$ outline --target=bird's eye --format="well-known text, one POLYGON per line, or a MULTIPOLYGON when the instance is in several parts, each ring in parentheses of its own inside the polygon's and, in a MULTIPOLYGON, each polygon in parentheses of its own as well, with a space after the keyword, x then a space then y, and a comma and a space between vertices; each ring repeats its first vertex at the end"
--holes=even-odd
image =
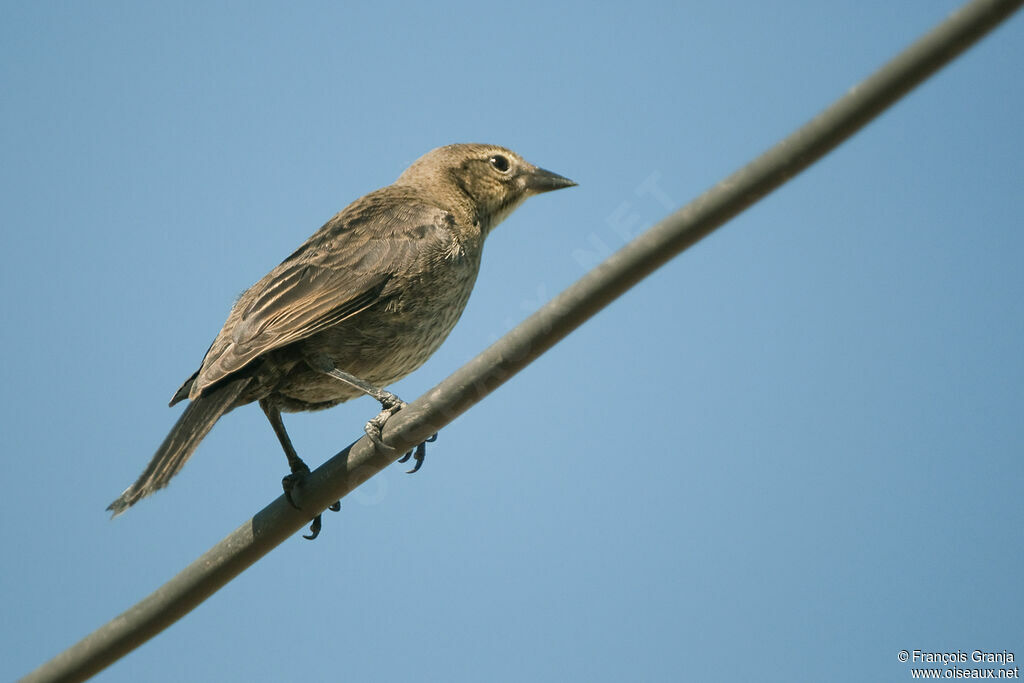
POLYGON ((491 166, 501 173, 508 173, 511 166, 509 159, 502 155, 495 155, 489 158, 491 166))

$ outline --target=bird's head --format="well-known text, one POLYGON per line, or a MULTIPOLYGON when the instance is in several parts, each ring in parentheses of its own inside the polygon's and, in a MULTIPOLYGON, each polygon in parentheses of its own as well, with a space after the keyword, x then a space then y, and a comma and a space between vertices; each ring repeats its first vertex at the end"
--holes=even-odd
POLYGON ((433 192, 443 195, 460 195, 466 199, 485 235, 532 195, 577 185, 572 180, 533 165, 511 150, 496 145, 476 144, 453 144, 432 150, 413 163, 394 184, 414 184, 422 188, 430 187, 433 192))

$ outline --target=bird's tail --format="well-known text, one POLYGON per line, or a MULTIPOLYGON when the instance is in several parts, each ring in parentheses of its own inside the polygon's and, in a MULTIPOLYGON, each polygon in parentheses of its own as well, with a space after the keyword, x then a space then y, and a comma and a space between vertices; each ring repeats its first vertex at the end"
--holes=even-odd
POLYGON ((234 402, 251 380, 247 376, 226 383, 190 402, 139 478, 106 508, 116 517, 144 497, 165 486, 169 481, 184 465, 199 444, 220 417, 234 407, 234 402))

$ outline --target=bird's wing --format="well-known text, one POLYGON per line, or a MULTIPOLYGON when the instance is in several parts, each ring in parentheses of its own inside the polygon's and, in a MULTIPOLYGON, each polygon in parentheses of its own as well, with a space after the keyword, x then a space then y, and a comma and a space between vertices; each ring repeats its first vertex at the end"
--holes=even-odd
POLYGON ((454 240, 449 227, 453 219, 449 213, 433 206, 403 202, 382 202, 370 207, 360 206, 358 202, 333 218, 298 250, 240 297, 223 328, 209 350, 189 393, 194 399, 206 388, 239 371, 261 355, 317 333, 359 313, 387 297, 387 285, 392 278, 417 263, 424 250, 443 248, 454 240))

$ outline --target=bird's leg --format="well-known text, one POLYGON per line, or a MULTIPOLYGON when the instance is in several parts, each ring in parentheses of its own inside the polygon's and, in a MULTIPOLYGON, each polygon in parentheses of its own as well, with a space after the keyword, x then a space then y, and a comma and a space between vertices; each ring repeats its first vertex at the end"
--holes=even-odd
MULTIPOLYGON (((265 399, 261 399, 260 404, 283 448, 287 457, 291 473, 282 479, 282 485, 286 499, 294 508, 301 509, 294 501, 292 497, 292 491, 301 479, 309 474, 309 468, 297 454, 285 429, 279 408, 271 402, 265 399)), ((304 535, 305 539, 312 540, 318 536, 322 525, 321 515, 317 514, 310 527, 310 535, 304 535)), ((333 511, 338 511, 340 507, 340 501, 336 501, 328 508, 333 511)))
POLYGON ((332 368, 324 373, 355 388, 356 388, 380 402, 382 407, 381 412, 367 422, 364 427, 364 431, 378 449, 387 454, 393 453, 394 449, 383 442, 382 437, 383 426, 392 415, 404 408, 407 404, 394 394, 374 386, 337 368, 332 368))
MULTIPOLYGON (((378 450, 389 455, 394 453, 395 449, 382 441, 383 426, 391 416, 408 405, 396 395, 378 387, 335 367, 332 361, 324 355, 320 354, 306 359, 309 366, 315 370, 345 383, 372 397, 381 403, 382 411, 364 425, 364 431, 378 450)), ((420 469, 425 457, 425 441, 404 455, 398 462, 406 462, 415 452, 415 466, 406 473, 414 473, 420 469)), ((436 434, 426 441, 436 441, 436 434)))
POLYGON ((261 399, 259 403, 270 423, 282 446, 287 458, 290 469, 293 475, 309 474, 309 468, 297 454, 285 429, 279 408, 266 399, 261 399))
POLYGON ((342 382, 372 397, 381 403, 382 411, 366 423, 364 430, 376 447, 385 453, 393 453, 394 449, 383 442, 381 435, 383 426, 389 417, 408 405, 394 394, 373 385, 355 376, 336 368, 331 360, 322 354, 318 354, 307 358, 307 364, 313 369, 342 382))

